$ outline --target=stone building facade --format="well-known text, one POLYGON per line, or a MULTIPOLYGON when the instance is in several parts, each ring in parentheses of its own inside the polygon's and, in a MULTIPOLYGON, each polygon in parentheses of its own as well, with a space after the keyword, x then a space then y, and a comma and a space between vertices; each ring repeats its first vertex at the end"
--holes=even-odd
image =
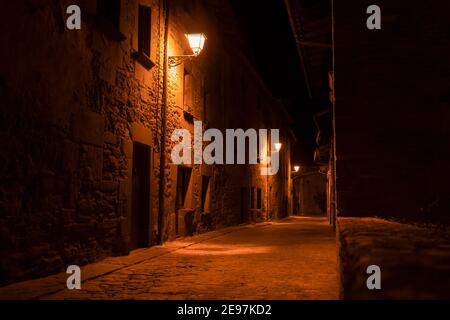
POLYGON ((327 185, 327 172, 320 172, 320 168, 316 167, 302 167, 299 171, 293 174, 293 192, 292 199, 294 208, 293 209, 293 213, 297 215, 310 216, 323 216, 327 215, 329 207, 328 208, 327 185))
MULTIPOLYGON (((0 190, 0 285, 62 271, 69 264, 83 265, 110 255, 124 255, 137 247, 146 247, 178 237, 236 224, 282 218, 291 212, 290 148, 293 138, 288 128, 290 120, 279 101, 274 98, 243 53, 244 41, 226 0, 175 0, 170 1, 142 0, 75 1, 81 9, 82 30, 68 30, 66 8, 73 3, 69 1, 32 0, 27 2, 3 3, 0 18, 5 25, 0 32, 5 45, 0 51, 0 78, 1 123, 0 190), (259 171, 262 165, 176 165, 171 162, 172 132, 182 127, 193 133, 195 121, 202 121, 203 129, 216 128, 224 132, 226 128, 280 129, 280 170, 275 176, 262 176, 259 171), (201 55, 175 67, 166 67, 168 56, 192 54, 184 34, 203 31, 209 38, 201 55)), ((273 150, 264 150, 269 156, 273 150)))

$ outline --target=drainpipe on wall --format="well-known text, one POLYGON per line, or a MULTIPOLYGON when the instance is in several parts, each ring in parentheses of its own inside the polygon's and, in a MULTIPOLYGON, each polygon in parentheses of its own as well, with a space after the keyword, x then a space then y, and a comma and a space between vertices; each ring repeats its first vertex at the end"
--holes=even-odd
POLYGON ((164 197, 165 183, 165 151, 166 137, 167 121, 166 116, 167 112, 168 96, 167 91, 168 73, 167 69, 168 63, 168 56, 167 49, 168 51, 169 8, 169 0, 163 0, 164 12, 164 45, 163 52, 163 90, 162 95, 161 118, 161 131, 160 148, 159 189, 158 231, 158 243, 162 244, 164 240, 165 224, 165 201, 164 197))
POLYGON ((336 229, 337 211, 338 211, 337 206, 337 188, 336 183, 337 179, 336 168, 337 159, 336 152, 336 122, 335 99, 336 95, 335 82, 335 31, 334 8, 334 0, 332 0, 331 3, 332 32, 332 57, 333 75, 332 80, 333 90, 332 113, 332 124, 333 134, 332 132, 333 137, 332 146, 333 144, 332 153, 333 169, 332 173, 333 185, 333 203, 332 222, 333 228, 336 229))

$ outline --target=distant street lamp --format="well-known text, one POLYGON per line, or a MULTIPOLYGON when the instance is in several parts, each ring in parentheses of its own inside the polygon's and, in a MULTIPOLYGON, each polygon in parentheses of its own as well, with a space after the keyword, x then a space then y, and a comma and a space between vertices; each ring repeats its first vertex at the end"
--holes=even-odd
POLYGON ((179 65, 183 63, 184 61, 193 57, 197 57, 201 52, 202 51, 207 38, 206 37, 203 33, 194 33, 190 34, 185 35, 188 41, 190 47, 193 53, 194 54, 188 55, 182 55, 170 56, 168 59, 168 63, 169 67, 174 67, 179 65))
POLYGON ((275 149, 278 153, 281 149, 282 145, 282 144, 278 142, 279 143, 275 143, 275 145, 274 143, 275 149))
POLYGON ((300 167, 297 165, 295 165, 294 168, 294 172, 298 173, 297 172, 299 171, 300 167))

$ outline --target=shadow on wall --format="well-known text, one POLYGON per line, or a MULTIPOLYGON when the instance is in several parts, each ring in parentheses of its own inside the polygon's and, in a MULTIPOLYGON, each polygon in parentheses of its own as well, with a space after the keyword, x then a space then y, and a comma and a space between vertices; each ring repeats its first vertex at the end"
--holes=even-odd
POLYGON ((314 172, 307 172, 295 179, 294 186, 294 190, 296 202, 294 205, 296 206, 295 211, 297 215, 310 216, 325 216, 327 212, 326 178, 326 176, 316 171, 314 172))
POLYGON ((320 213, 325 214, 326 212, 327 206, 327 202, 326 192, 321 192, 314 195, 314 200, 316 204, 316 205, 322 212, 320 213))

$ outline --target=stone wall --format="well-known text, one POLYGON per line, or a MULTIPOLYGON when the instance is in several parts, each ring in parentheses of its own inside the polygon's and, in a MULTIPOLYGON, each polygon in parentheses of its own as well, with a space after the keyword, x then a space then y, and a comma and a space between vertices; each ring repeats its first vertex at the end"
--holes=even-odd
MULTIPOLYGON (((71 1, 34 0, 26 2, 1 4, 0 19, 6 25, 0 31, 3 44, 0 59, 9 62, 0 64, 0 141, 2 152, 0 156, 0 285, 62 271, 70 264, 86 264, 107 256, 127 254, 132 248, 133 182, 133 144, 146 146, 150 149, 148 245, 156 244, 158 231, 160 160, 163 96, 164 52, 164 23, 165 11, 158 0, 121 0, 119 28, 100 22, 95 1, 77 1, 82 10, 82 30, 69 31, 65 27, 65 10, 71 1), (151 69, 136 59, 138 48, 138 3, 151 7, 151 69)), ((193 130, 192 119, 201 120, 211 128, 280 128, 283 141, 282 168, 277 176, 262 179, 258 166, 217 166, 193 165, 186 204, 194 213, 193 228, 181 236, 242 222, 241 189, 262 188, 264 203, 259 213, 248 216, 247 222, 285 216, 289 208, 290 144, 291 135, 287 129, 288 122, 281 105, 269 92, 240 51, 239 31, 226 1, 212 1, 196 1, 196 5, 188 6, 182 1, 171 1, 168 49, 169 54, 190 54, 184 34, 200 27, 208 36, 207 46, 200 56, 178 67, 168 69, 168 92, 164 179, 165 221, 163 240, 174 239, 176 222, 177 167, 171 163, 170 153, 173 144, 169 138, 175 128, 193 130), (187 68, 194 79, 192 103, 187 111, 183 102, 183 73, 187 68), (202 175, 210 177, 207 195, 207 211, 201 208, 202 175)))
POLYGON ((446 299, 450 297, 448 273, 449 251, 449 235, 448 230, 427 224, 414 224, 400 223, 377 218, 338 218, 337 225, 337 239, 339 244, 340 278, 341 287, 340 298, 347 300, 413 300, 446 299), (381 290, 369 290, 366 283, 373 284, 372 271, 367 272, 368 267, 373 265, 380 267, 380 282, 381 290))

